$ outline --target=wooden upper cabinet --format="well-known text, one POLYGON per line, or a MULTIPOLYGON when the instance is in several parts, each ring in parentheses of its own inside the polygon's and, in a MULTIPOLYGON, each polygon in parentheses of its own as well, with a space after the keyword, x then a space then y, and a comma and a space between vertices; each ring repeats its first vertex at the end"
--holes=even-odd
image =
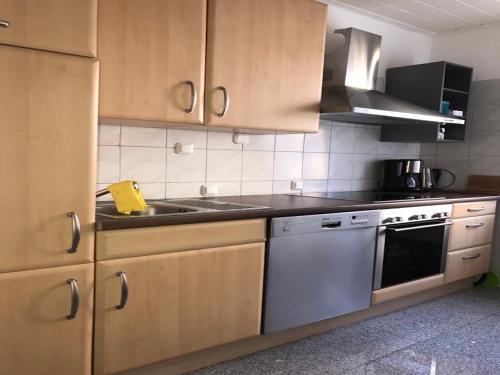
POLYGON ((93 281, 93 264, 88 264, 0 274, 0 374, 33 375, 91 375, 93 281), (77 297, 79 302, 75 317, 69 316, 77 297), (78 295, 71 293, 71 283, 78 288, 78 295))
POLYGON ((205 123, 210 126, 286 131, 314 132, 318 130, 325 42, 327 5, 311 0, 211 0, 209 3, 206 84, 205 123), (224 106, 224 89, 228 99, 227 111, 223 116, 224 106))
POLYGON ((0 167, 3 182, 0 186, 0 195, 4 212, 0 220, 0 273, 35 268, 82 263, 92 261, 94 245, 97 115, 98 63, 91 59, 0 45, 0 111, 2 118, 0 129, 0 148, 2 152, 0 167), (78 214, 81 230, 80 242, 75 252, 68 252, 76 239, 73 235, 73 219, 67 215, 74 212, 78 214))
POLYGON ((98 22, 98 57, 101 62, 100 102, 99 113, 101 117, 125 119, 201 124, 203 120, 206 18, 206 0, 100 0, 98 22))
POLYGON ((110 374, 164 360, 259 334, 260 330, 264 258, 264 242, 216 248, 97 262, 96 273, 96 297, 94 351, 94 375, 110 374), (128 285, 128 297, 125 304, 124 285, 128 285), (126 275, 127 283, 119 276, 121 271, 126 275), (124 308, 118 309, 121 302, 124 308))
POLYGON ((0 44, 4 44, 64 53, 92 57, 96 57, 97 11, 97 0, 0 0, 0 44))

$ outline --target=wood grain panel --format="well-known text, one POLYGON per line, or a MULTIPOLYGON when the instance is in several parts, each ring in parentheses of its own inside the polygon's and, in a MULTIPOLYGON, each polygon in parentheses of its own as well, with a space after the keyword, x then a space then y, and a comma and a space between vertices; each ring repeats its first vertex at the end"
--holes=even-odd
POLYGON ((96 256, 97 260, 114 259, 133 256, 140 256, 172 252, 257 242, 262 242, 266 240, 266 219, 252 219, 245 220, 179 225, 145 228, 104 231, 96 232, 96 256))
MULTIPOLYGON (((100 108, 98 113, 101 117, 202 124, 203 118, 205 53, 206 36, 206 0, 99 0, 98 56, 101 62, 100 108), (191 102, 191 90, 184 82, 188 80, 193 81, 198 95, 198 103, 191 114, 185 112, 191 102)), ((147 126, 164 126, 164 124, 153 123, 147 126)))
POLYGON ((488 272, 490 265, 491 249, 491 245, 486 245, 453 252, 448 254, 445 276, 445 282, 447 283, 482 274, 488 272))
POLYGON ((372 303, 373 305, 377 304, 419 292, 423 291, 440 286, 444 283, 444 274, 439 274, 434 276, 424 278, 389 287, 373 291, 372 294, 372 303))
POLYGON ((208 21, 207 64, 205 115, 205 124, 218 127, 261 129, 285 131, 317 132, 319 124, 319 111, 322 83, 327 6, 311 0, 211 0, 209 4, 208 21), (230 99, 228 113, 223 117, 216 116, 223 106, 221 91, 216 88, 221 85, 227 89, 230 99))
POLYGON ((453 219, 453 225, 450 227, 448 243, 448 251, 452 251, 487 244, 493 242, 493 237, 495 221, 495 214, 475 217, 458 219, 453 219))
POLYGON ((11 23, 10 27, 6 29, 0 28, 0 44, 12 45, 91 57, 96 57, 97 23, 97 0, 1 0, 0 5, 0 20, 5 20, 11 23))
POLYGON ((468 190, 487 193, 500 194, 500 176, 475 175, 469 175, 468 182, 468 190))
POLYGON ((2 374, 31 375, 53 375, 58 374, 91 375, 91 358, 93 295, 93 265, 89 264, 0 274, 0 361, 2 374), (67 280, 73 278, 77 280, 80 299, 79 308, 75 319, 69 320, 65 318, 70 312, 71 297, 70 290, 67 280))
POLYGON ((0 272, 82 263, 92 261, 94 248, 96 145, 97 118, 98 63, 90 59, 0 45, 0 111, 2 118, 0 129, 0 148, 2 152, 0 168, 4 182, 0 186, 0 195, 5 209, 0 221, 0 272), (80 218, 82 233, 77 253, 68 254, 72 238, 72 224, 66 213, 77 211, 80 218))
POLYGON ((95 350, 94 370, 96 375, 112 373, 144 365, 259 334, 260 328, 264 257, 264 243, 242 245, 101 262, 97 263, 96 299, 95 350), (115 307, 120 299, 120 282, 116 274, 120 271, 127 273, 129 288, 129 296, 126 306, 119 311, 115 307))
POLYGON ((492 214, 496 212, 496 207, 497 203, 496 199, 491 201, 483 201, 475 202, 457 203, 453 204, 452 216, 453 218, 470 217, 482 215, 487 215, 492 214))

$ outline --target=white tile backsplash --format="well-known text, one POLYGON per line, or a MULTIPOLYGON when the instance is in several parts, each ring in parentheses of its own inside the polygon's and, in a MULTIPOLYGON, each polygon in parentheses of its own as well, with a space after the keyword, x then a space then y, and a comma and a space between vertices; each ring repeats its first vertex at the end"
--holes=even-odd
MULTIPOLYGON (((374 167, 376 160, 395 158, 403 151, 398 143, 379 143, 379 127, 337 123, 333 124, 322 121, 318 134, 249 134, 249 143, 243 146, 232 142, 232 133, 215 132, 202 128, 185 130, 180 127, 164 129, 101 124, 99 129, 98 180, 101 187, 120 180, 133 179, 139 182, 147 198, 174 198, 199 196, 203 184, 217 185, 219 195, 298 193, 290 189, 292 180, 303 181, 305 191, 343 191, 372 188, 380 170, 374 167), (194 144, 194 154, 174 154, 175 143, 194 144)), ((419 152, 412 145, 411 152, 419 152)))

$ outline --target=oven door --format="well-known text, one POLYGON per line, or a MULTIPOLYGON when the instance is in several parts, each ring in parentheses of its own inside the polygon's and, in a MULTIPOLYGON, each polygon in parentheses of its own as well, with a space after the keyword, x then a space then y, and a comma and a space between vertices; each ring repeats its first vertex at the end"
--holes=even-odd
POLYGON ((374 290, 391 286, 443 273, 445 268, 448 237, 448 226, 453 223, 443 219, 419 222, 381 226, 379 228, 374 280, 374 290))

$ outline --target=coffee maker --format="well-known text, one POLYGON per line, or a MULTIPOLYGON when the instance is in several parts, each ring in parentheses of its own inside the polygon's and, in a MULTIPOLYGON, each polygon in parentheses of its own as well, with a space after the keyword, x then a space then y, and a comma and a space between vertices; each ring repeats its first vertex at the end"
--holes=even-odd
POLYGON ((385 191, 417 191, 422 190, 422 184, 421 186, 423 161, 420 159, 395 159, 393 160, 384 160, 384 166, 383 189, 385 191))

